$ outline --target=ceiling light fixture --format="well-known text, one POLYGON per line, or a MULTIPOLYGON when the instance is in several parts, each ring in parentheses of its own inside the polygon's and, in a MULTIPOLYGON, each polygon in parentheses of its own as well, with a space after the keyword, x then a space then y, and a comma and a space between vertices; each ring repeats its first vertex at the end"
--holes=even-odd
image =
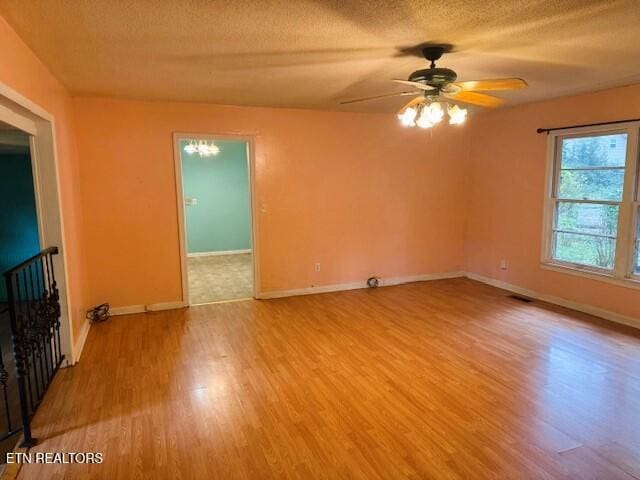
POLYGON ((449 124, 456 125, 464 123, 467 115, 467 110, 456 105, 451 106, 450 104, 435 101, 423 104, 416 108, 412 107, 408 108, 398 115, 402 125, 406 127, 412 127, 417 126, 421 128, 429 128, 441 122, 445 115, 445 108, 449 118, 449 124))
POLYGON ((403 126, 410 127, 415 126, 415 120, 419 111, 414 108, 410 107, 405 109, 402 113, 398 115, 398 116, 403 126))
POLYGON ((213 140, 209 141, 201 140, 190 140, 188 144, 184 147, 184 151, 189 154, 197 154, 201 157, 207 157, 216 155, 220 152, 220 148, 216 145, 213 140))
POLYGON ((448 108, 447 112, 449 116, 449 123, 455 125, 464 123, 466 119, 467 114, 467 110, 459 108, 456 104, 453 106, 448 108))

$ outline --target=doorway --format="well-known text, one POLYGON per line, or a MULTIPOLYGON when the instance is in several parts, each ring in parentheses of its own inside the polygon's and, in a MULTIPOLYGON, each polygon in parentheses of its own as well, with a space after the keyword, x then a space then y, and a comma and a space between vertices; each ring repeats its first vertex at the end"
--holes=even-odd
MULTIPOLYGON (((13 219, 14 223, 7 225, 10 229, 3 236, 5 240, 17 244, 20 238, 20 251, 15 248, 6 251, 3 261, 9 262, 17 256, 27 256, 12 264, 9 269, 29 257, 27 253, 56 246, 58 253, 50 260, 55 273, 60 311, 60 349, 65 358, 66 365, 73 365, 78 359, 89 324, 85 323, 77 342, 73 343, 74 336, 70 319, 67 280, 68 275, 62 213, 60 203, 60 193, 54 131, 54 118, 50 113, 4 84, 0 82, 0 126, 4 132, 5 150, 9 149, 11 154, 21 156, 22 160, 14 157, 13 164, 10 169, 18 180, 10 188, 22 197, 9 200, 9 205, 15 205, 20 213, 19 219, 13 219)), ((3 208, 7 203, 3 200, 3 208)), ((5 211, 4 215, 11 214, 5 211)))
POLYGON ((183 301, 189 305, 195 305, 252 298, 255 294, 255 253, 253 237, 252 192, 252 152, 250 139, 237 137, 221 137, 184 134, 174 136, 178 198, 180 217, 181 250, 183 277, 183 301))
MULTIPOLYGON (((30 135, 22 130, 0 121, 0 206, 0 272, 4 272, 41 251, 40 231, 38 221, 37 204, 34 180, 34 172, 30 149, 30 135)), ((0 368, 9 381, 5 381, 3 397, 6 403, 2 411, 11 412, 14 420, 20 410, 20 406, 17 382, 11 381, 17 374, 13 351, 13 345, 6 284, 3 276, 0 280, 0 368)), ((16 442, 16 436, 6 436, 0 443, 0 455, 4 458, 5 453, 12 450, 16 442)), ((0 433, 9 432, 13 428, 6 415, 0 415, 0 433)))
MULTIPOLYGON (((0 271, 4 271, 39 252, 41 248, 36 203, 33 168, 30 150, 30 135, 0 120, 0 203, 2 207, 0 211, 0 271)), ((0 282, 0 301, 6 302, 6 290, 4 282, 0 282)))

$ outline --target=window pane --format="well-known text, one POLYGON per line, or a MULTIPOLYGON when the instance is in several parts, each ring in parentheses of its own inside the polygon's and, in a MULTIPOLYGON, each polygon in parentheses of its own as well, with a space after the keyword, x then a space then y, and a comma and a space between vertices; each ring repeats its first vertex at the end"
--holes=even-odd
POLYGON ((561 168, 619 167, 624 167, 625 165, 627 142, 627 134, 611 134, 597 136, 573 138, 567 138, 562 140, 562 155, 561 168))
POLYGON ((553 258, 562 261, 608 269, 613 269, 615 254, 615 240, 606 238, 600 238, 577 234, 570 234, 558 232, 554 232, 554 253, 553 258))
POLYGON ((566 202, 559 202, 557 207, 556 222, 556 229, 578 232, 597 235, 617 236, 618 214, 619 207, 615 205, 589 204, 566 202))
POLYGON ((580 170, 576 171, 566 170, 561 170, 558 194, 559 198, 568 199, 597 200, 618 201, 622 201, 622 195, 624 176, 624 169, 606 170, 580 170))

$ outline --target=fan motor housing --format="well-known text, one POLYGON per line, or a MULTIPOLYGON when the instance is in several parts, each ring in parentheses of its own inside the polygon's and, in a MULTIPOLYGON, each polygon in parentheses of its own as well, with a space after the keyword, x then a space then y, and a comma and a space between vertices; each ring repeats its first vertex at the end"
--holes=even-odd
POLYGON ((447 68, 430 68, 413 72, 407 80, 411 81, 423 83, 434 86, 438 86, 453 82, 457 79, 457 75, 455 71, 447 68))

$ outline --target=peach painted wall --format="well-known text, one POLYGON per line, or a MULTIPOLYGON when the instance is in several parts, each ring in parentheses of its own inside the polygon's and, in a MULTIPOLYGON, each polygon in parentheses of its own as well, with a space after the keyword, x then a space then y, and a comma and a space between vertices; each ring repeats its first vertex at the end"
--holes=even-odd
POLYGON ((90 303, 109 301, 114 307, 175 301, 181 298, 178 226, 172 142, 172 132, 255 135, 258 242, 262 292, 361 281, 372 275, 391 277, 454 271, 462 269, 465 205, 464 188, 466 136, 463 129, 445 128, 431 132, 402 129, 393 115, 381 115, 220 106, 201 104, 76 98, 74 102, 81 166, 90 303), (314 262, 322 262, 321 273, 314 273, 314 262))
POLYGON ((594 306, 624 315, 640 318, 640 291, 599 281, 543 269, 540 264, 542 237, 547 135, 535 133, 537 128, 591 123, 640 117, 640 85, 627 87, 513 107, 484 114, 473 125, 468 196, 469 204, 466 239, 466 269, 471 272, 497 279, 539 292, 594 306), (505 271, 498 269, 501 258, 509 261, 509 268, 505 271))
POLYGON ((70 300, 70 310, 75 340, 81 332, 85 319, 84 308, 86 304, 85 278, 83 244, 80 225, 82 219, 79 185, 78 179, 79 175, 78 160, 73 132, 72 106, 69 94, 17 35, 0 15, 0 81, 49 112, 54 116, 58 165, 59 169, 61 205, 64 222, 64 235, 66 247, 66 257, 69 276, 68 285, 70 300))
POLYGON ((95 99, 73 99, 0 16, 0 80, 55 116, 71 306, 75 336, 80 333, 86 307, 106 300, 117 306, 174 301, 180 298, 180 266, 171 133, 175 131, 255 135, 257 204, 266 211, 257 210, 262 292, 364 280, 371 274, 387 277, 465 270, 540 292, 639 318, 638 291, 540 268, 540 256, 547 136, 535 134, 536 127, 640 117, 640 85, 510 108, 476 116, 463 129, 441 128, 428 132, 401 129, 393 116, 220 106, 196 104, 95 99), (502 258, 509 260, 508 271, 498 269, 502 258), (314 273, 312 264, 322 262, 322 272, 314 273))

